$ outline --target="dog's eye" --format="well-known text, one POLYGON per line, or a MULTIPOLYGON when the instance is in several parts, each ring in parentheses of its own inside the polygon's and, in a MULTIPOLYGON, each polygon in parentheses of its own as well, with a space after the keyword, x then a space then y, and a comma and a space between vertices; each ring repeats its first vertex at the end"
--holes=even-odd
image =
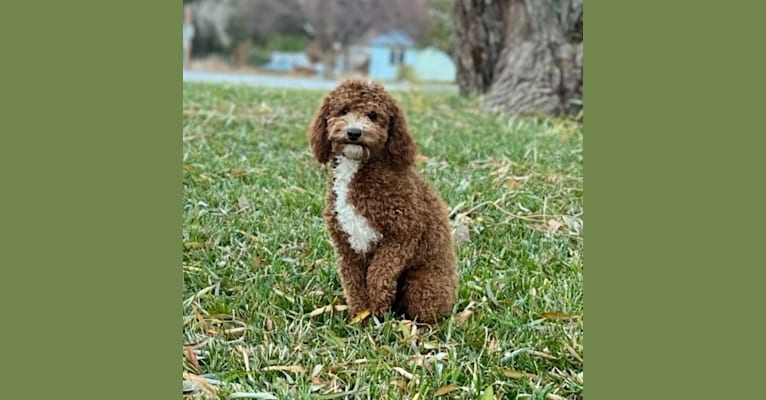
POLYGON ((377 118, 377 114, 374 112, 372 112, 368 114, 368 117, 372 122, 376 122, 377 118))
POLYGON ((348 107, 343 107, 341 111, 340 110, 341 115, 344 115, 348 114, 349 111, 348 107))

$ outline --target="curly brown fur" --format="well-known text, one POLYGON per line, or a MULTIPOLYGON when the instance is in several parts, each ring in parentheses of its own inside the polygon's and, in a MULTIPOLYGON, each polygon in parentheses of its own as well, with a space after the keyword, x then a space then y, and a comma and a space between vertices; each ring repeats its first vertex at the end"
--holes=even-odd
POLYGON ((431 323, 450 313, 456 300, 458 283, 455 255, 446 206, 414 167, 417 148, 410 134, 405 117, 393 97, 378 83, 349 79, 326 95, 309 129, 309 139, 312 152, 319 162, 331 165, 332 170, 328 177, 328 189, 323 217, 338 257, 338 267, 347 303, 352 315, 367 309, 378 316, 392 309, 423 322, 431 323))

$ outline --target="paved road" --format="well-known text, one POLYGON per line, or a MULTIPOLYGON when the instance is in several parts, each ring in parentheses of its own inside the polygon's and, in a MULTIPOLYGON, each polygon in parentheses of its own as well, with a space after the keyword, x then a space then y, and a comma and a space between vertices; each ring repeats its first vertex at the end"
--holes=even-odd
MULTIPOLYGON (((192 71, 183 71, 183 82, 192 82, 219 83, 250 85, 253 86, 287 88, 326 90, 332 89, 337 83, 337 81, 313 78, 287 77, 247 74, 192 71)), ((418 87, 423 90, 430 91, 458 91, 454 85, 424 85, 416 86, 404 83, 390 83, 385 85, 388 90, 408 90, 414 87, 418 87)))

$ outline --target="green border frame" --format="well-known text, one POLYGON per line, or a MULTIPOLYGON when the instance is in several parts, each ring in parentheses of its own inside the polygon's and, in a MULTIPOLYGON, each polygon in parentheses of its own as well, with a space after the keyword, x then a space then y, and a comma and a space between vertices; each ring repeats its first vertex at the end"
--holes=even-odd
MULTIPOLYGON (((0 6, 0 40, 3 53, 0 164, 3 200, 0 217, 3 227, 0 301, 4 312, 3 392, 27 397, 130 398, 172 398, 180 392, 181 196, 181 2, 80 2, 7 2, 0 6)), ((586 230, 587 396, 594 399, 663 398, 719 398, 759 392, 760 367, 746 365, 747 360, 761 361, 760 330, 750 326, 760 315, 762 279, 750 276, 759 269, 760 230, 762 197, 757 194, 762 176, 761 135, 763 11, 716 3, 590 2, 587 8, 587 136, 585 140, 586 230)))
POLYGON ((760 330, 748 327, 750 318, 760 314, 757 300, 763 280, 750 277, 760 264, 754 256, 761 233, 748 231, 758 229, 763 218, 748 216, 762 208, 763 197, 754 194, 762 182, 762 147, 748 142, 762 137, 759 120, 763 83, 763 6, 752 2, 747 9, 738 3, 674 2, 589 2, 587 9, 586 100, 588 112, 584 152, 585 265, 584 294, 587 313, 584 397, 589 399, 706 398, 743 398, 757 393, 762 367, 746 365, 760 360, 760 330))
POLYGON ((2 183, 2 249, 0 302, 3 308, 3 398, 179 398, 181 385, 181 224, 182 218, 181 121, 181 2, 136 1, 124 2, 79 1, 75 2, 5 2, 0 8, 0 37, 3 61, 0 81, 3 103, 0 120, 0 156, 2 183))

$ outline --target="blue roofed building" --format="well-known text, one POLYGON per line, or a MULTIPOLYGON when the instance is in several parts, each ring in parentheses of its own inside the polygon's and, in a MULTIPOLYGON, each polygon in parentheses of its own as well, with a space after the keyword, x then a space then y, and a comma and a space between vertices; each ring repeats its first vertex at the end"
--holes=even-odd
POLYGON ((396 80, 400 75, 400 68, 404 65, 409 66, 419 80, 428 81, 455 82, 456 68, 454 62, 448 54, 435 48, 418 49, 410 36, 400 31, 392 31, 372 37, 367 44, 369 55, 369 65, 368 74, 370 78, 378 80, 396 80))

